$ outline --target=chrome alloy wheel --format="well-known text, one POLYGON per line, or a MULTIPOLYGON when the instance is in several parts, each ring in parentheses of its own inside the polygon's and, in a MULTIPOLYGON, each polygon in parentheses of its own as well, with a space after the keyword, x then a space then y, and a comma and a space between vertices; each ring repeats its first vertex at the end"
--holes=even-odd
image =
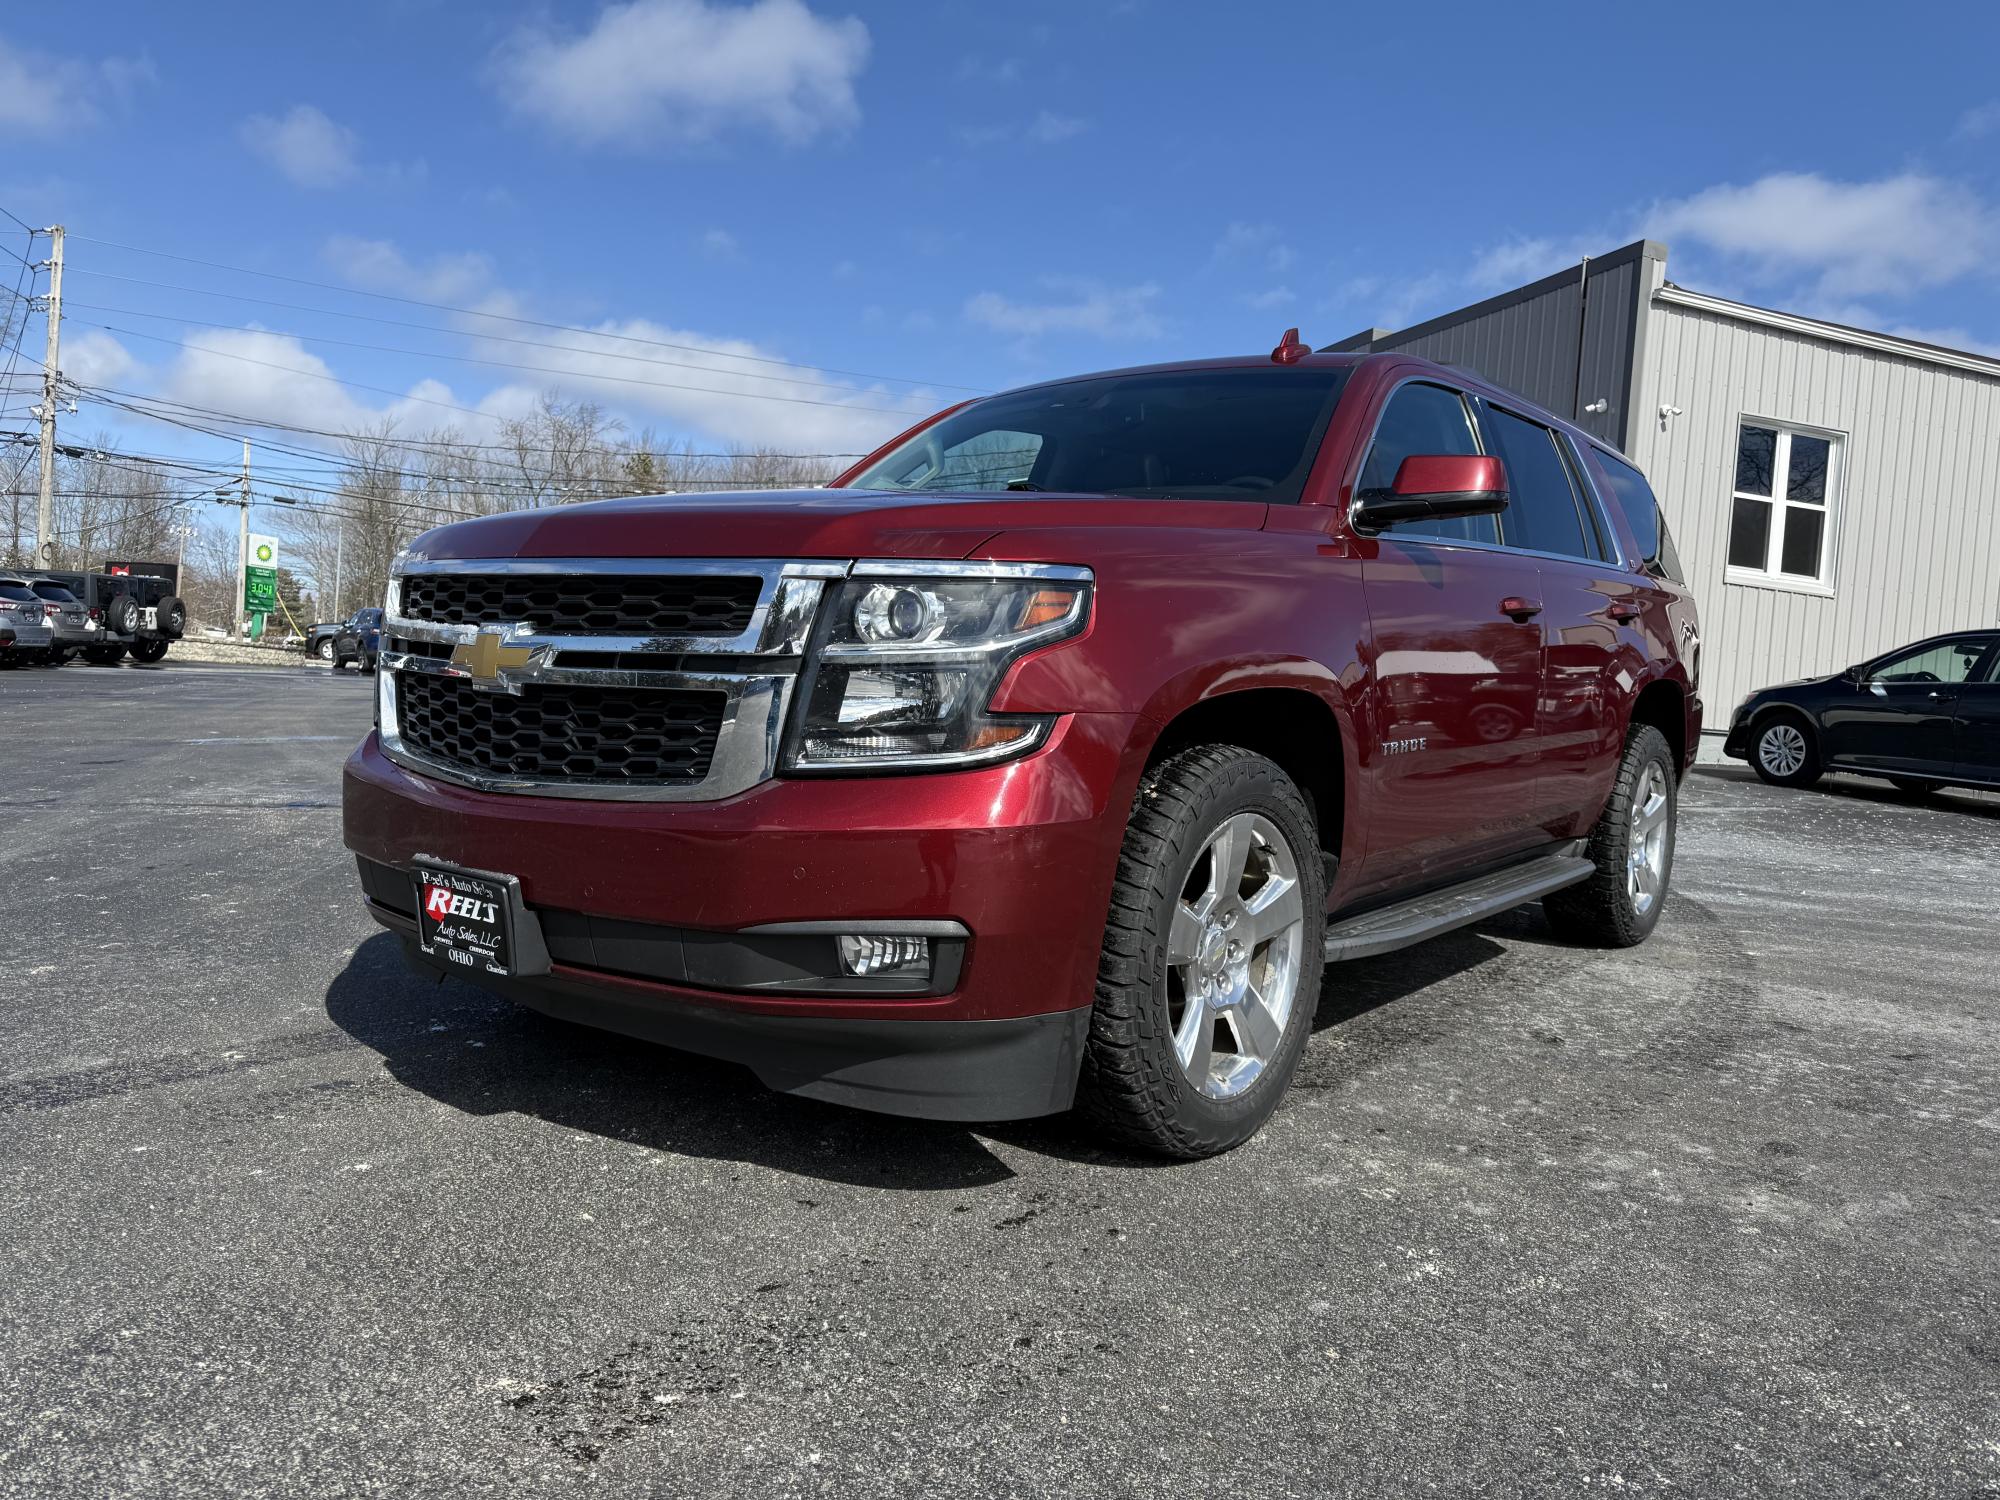
POLYGON ((1758 758, 1764 769, 1772 776, 1782 778, 1796 774, 1805 762, 1807 747, 1803 733, 1792 723, 1781 721, 1765 729, 1758 742, 1758 758))
POLYGON ((1173 908, 1167 946, 1169 1009, 1176 1055, 1184 1073, 1202 1094, 1217 1101, 1234 1098, 1250 1088, 1277 1056, 1298 996, 1304 916, 1297 861, 1284 836, 1268 818, 1249 812, 1229 816, 1207 839, 1173 908))
POLYGON ((1633 797, 1628 853, 1627 894, 1635 915, 1645 916, 1664 895, 1670 833, 1670 799, 1665 770, 1656 762, 1646 764, 1633 797))

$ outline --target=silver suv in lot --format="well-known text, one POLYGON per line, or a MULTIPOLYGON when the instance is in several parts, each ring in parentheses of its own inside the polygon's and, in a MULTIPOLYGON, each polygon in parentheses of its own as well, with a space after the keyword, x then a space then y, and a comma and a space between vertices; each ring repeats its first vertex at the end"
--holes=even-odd
POLYGON ((45 622, 45 603, 19 578, 0 576, 0 669, 10 669, 21 664, 44 661, 53 645, 53 633, 45 622))
POLYGON ((53 640, 45 659, 49 666, 61 666, 81 650, 98 643, 101 634, 82 600, 61 584, 45 579, 30 579, 26 585, 44 602, 45 622, 51 629, 53 640))

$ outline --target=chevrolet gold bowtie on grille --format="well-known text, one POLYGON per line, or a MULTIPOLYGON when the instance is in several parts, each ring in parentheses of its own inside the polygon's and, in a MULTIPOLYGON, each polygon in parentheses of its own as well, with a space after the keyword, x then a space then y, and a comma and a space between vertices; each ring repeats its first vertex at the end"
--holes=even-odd
POLYGON ((475 681, 491 682, 495 679, 502 668, 519 668, 528 665, 534 653, 531 647, 504 645, 501 633, 483 629, 471 642, 461 643, 454 648, 451 659, 454 665, 461 668, 475 681))

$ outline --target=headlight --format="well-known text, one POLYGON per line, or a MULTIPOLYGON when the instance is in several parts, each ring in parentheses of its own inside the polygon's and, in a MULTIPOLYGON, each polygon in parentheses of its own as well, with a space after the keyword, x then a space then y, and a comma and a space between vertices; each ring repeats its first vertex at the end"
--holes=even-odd
POLYGON ((1021 654, 1081 632, 1089 609, 1090 575, 1085 569, 968 564, 961 569, 934 568, 908 577, 860 575, 829 590, 800 688, 786 758, 787 771, 915 770, 980 765, 1025 753, 1042 743, 1053 716, 988 714, 987 705, 1006 670, 1021 654))

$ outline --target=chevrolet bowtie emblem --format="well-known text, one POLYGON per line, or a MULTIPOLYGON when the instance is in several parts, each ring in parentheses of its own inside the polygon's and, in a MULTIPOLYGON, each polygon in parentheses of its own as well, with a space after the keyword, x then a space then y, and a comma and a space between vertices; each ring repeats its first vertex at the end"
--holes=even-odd
POLYGON ((454 648, 451 661, 476 682, 493 682, 502 668, 520 668, 529 664, 534 655, 534 648, 504 645, 502 631, 486 629, 481 631, 471 642, 461 643, 454 648))

